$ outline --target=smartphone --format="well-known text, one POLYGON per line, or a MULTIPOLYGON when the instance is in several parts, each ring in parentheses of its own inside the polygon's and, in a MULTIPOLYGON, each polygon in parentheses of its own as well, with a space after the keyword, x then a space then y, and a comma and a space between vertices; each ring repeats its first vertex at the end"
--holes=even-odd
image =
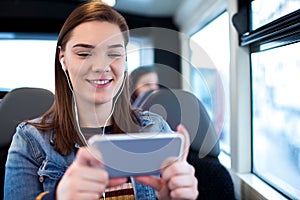
POLYGON ((163 163, 166 159, 171 157, 173 160, 180 159, 183 151, 184 141, 183 135, 175 132, 170 133, 131 133, 121 134, 99 135, 92 136, 88 141, 89 146, 100 151, 104 165, 109 174, 109 177, 123 177, 147 175, 154 175, 159 173, 163 163))

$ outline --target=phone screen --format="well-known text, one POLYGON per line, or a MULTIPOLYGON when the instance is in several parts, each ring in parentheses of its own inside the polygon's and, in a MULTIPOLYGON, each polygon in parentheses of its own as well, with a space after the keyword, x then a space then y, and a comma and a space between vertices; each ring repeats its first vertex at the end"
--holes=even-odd
POLYGON ((122 177, 144 175, 150 175, 159 174, 162 164, 167 158, 172 157, 178 159, 181 157, 183 142, 183 138, 181 134, 175 133, 162 133, 158 134, 140 133, 134 134, 118 134, 101 136, 101 135, 93 136, 89 141, 90 146, 94 147, 101 152, 103 161, 106 169, 108 172, 110 177, 122 177))

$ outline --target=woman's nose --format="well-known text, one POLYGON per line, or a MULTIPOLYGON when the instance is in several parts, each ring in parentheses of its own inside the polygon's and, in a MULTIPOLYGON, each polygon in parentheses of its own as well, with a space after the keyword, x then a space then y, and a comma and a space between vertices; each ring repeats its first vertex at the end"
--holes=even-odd
POLYGON ((102 73, 109 72, 111 70, 110 65, 104 66, 97 65, 93 65, 92 70, 93 71, 98 73, 102 73))
POLYGON ((110 65, 111 65, 111 61, 107 59, 101 58, 103 59, 99 59, 99 58, 97 59, 93 59, 92 68, 93 71, 101 73, 108 72, 111 70, 110 65))

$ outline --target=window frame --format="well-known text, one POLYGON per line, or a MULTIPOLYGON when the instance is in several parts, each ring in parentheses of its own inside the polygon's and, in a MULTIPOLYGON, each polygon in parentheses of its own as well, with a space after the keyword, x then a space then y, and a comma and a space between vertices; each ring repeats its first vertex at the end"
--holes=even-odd
MULTIPOLYGON (((247 69, 241 69, 244 71, 249 69, 249 88, 252 92, 251 61, 250 56, 252 53, 261 52, 270 49, 280 47, 294 43, 300 42, 300 9, 283 16, 264 25, 254 30, 249 31, 251 28, 250 22, 251 14, 251 2, 255 0, 246 0, 248 1, 238 0, 238 12, 233 15, 232 21, 239 36, 239 50, 245 50, 244 53, 248 51, 248 55, 249 61, 247 69), (247 23, 242 24, 242 20, 247 23)), ((239 166, 242 159, 234 160, 234 170, 238 172, 236 175, 241 180, 241 184, 249 185, 253 190, 257 191, 256 195, 265 198, 274 197, 281 199, 289 198, 289 194, 283 194, 273 186, 265 183, 267 182, 253 173, 252 164, 248 164, 248 167, 251 166, 251 170, 239 166), (242 172, 248 172, 246 173, 240 173, 242 172)), ((249 137, 250 137, 251 145, 250 149, 252 149, 252 135, 253 134, 252 127, 253 124, 252 119, 252 115, 253 105, 251 101, 252 97, 252 93, 251 91, 249 103, 250 115, 243 120, 248 120, 251 125, 249 137)), ((252 150, 251 151, 251 163, 253 162, 252 155, 252 150)), ((237 135, 240 130, 234 130, 237 135)), ((240 140, 236 143, 237 145, 240 140)))
MULTIPOLYGON (((300 41, 300 9, 280 18, 269 23, 257 29, 244 34, 241 37, 241 46, 245 46, 249 45, 251 53, 262 51, 269 49, 286 45, 300 41)), ((250 5, 249 8, 250 10, 250 5)))

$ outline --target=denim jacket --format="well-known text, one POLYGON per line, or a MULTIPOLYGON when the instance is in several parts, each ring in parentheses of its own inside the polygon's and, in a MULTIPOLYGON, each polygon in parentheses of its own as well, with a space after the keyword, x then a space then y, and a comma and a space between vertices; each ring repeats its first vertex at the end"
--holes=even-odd
MULTIPOLYGON (((74 160, 75 156, 75 151, 66 156, 63 156, 53 149, 52 138, 55 131, 42 132, 26 122, 22 122, 18 126, 14 135, 8 154, 6 165, 4 193, 4 199, 7 200, 25 199, 29 200, 34 199, 41 193, 47 191, 53 191, 57 183, 74 160)), ((141 113, 142 127, 139 132, 166 132, 171 131, 169 126, 161 116, 146 111, 141 113)), ((150 187, 134 181, 135 199, 142 200, 156 199, 154 190, 150 187)), ((39 122, 40 119, 35 119, 34 122, 39 122)))

